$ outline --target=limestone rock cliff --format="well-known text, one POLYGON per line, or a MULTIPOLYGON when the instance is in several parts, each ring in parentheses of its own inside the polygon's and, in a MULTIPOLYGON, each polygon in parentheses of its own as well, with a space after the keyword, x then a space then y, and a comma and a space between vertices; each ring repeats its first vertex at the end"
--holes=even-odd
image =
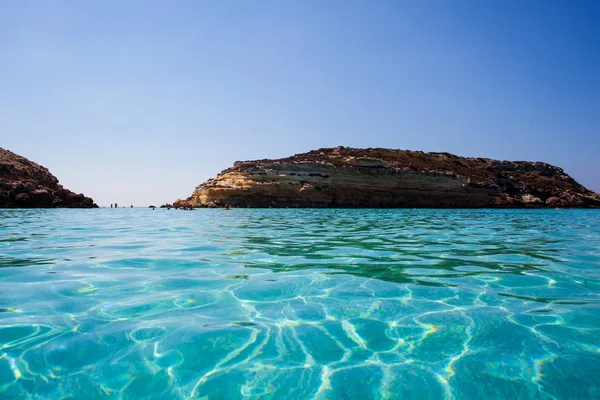
POLYGON ((91 198, 71 192, 58 183, 58 179, 45 168, 34 162, 7 150, 0 148, 0 208, 94 208, 98 207, 91 198))
POLYGON ((215 177, 198 186, 190 198, 176 201, 173 206, 191 205, 197 207, 205 206, 258 207, 409 207, 476 208, 480 207, 509 208, 532 207, 600 207, 600 196, 579 184, 560 168, 541 162, 501 161, 484 158, 466 158, 450 154, 376 148, 362 149, 338 147, 321 149, 281 159, 236 162, 233 167, 225 170, 215 177))

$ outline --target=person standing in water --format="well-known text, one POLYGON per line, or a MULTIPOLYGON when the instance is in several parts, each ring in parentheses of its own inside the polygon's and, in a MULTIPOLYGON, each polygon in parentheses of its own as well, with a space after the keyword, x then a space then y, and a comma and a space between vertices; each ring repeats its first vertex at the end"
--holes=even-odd
POLYGON ((115 204, 115 208, 118 208, 118 204, 116 202, 115 204))
POLYGON ((110 208, 113 208, 113 203, 111 203, 110 206, 110 208))

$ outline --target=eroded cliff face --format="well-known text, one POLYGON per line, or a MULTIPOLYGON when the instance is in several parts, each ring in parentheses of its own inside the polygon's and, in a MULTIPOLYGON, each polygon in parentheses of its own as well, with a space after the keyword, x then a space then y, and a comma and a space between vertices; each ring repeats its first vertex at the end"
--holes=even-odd
POLYGON ((197 187, 192 196, 185 200, 179 200, 173 205, 252 207, 464 207, 600 207, 600 196, 580 185, 560 168, 542 162, 502 161, 483 158, 465 158, 446 153, 427 153, 416 151, 381 149, 361 149, 338 147, 317 150, 277 160, 263 160, 236 162, 233 166, 197 187))
POLYGON ((91 198, 71 192, 58 183, 58 179, 45 168, 34 162, 7 150, 0 148, 0 208, 94 208, 98 207, 91 198))

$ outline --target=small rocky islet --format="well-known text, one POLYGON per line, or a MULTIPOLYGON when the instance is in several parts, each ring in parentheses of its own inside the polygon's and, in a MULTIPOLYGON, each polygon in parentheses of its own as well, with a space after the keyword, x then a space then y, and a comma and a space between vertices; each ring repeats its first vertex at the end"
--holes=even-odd
POLYGON ((173 202, 174 207, 255 207, 260 208, 295 207, 318 208, 336 207, 397 208, 585 208, 600 207, 600 196, 578 183, 560 168, 543 162, 503 161, 486 158, 462 157, 447 153, 372 148, 362 149, 339 146, 335 148, 323 148, 285 158, 235 162, 233 166, 198 186, 189 198, 173 202))
MULTIPOLYGON (((187 209, 202 207, 252 207, 256 208, 281 207, 326 208, 330 207, 405 208, 583 208, 600 207, 600 195, 588 190, 558 167, 542 162, 502 161, 485 158, 460 157, 453 154, 377 148, 359 149, 340 146, 335 148, 324 148, 280 159, 271 160, 239 161, 213 178, 199 185, 190 197, 161 207, 187 209)), ((48 169, 8 150, 0 148, 0 208, 98 208, 92 199, 64 188, 48 169)))
POLYGON ((77 194, 63 187, 55 176, 46 168, 6 149, 0 148, 0 208, 98 208, 92 199, 82 194, 77 194))

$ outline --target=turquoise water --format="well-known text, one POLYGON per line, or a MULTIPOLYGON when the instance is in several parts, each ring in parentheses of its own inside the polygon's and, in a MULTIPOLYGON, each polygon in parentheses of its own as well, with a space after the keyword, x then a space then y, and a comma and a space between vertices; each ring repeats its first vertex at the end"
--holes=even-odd
POLYGON ((418 399, 600 399, 600 210, 216 210, 102 209, 98 210, 0 210, 0 398, 5 399, 418 399))

